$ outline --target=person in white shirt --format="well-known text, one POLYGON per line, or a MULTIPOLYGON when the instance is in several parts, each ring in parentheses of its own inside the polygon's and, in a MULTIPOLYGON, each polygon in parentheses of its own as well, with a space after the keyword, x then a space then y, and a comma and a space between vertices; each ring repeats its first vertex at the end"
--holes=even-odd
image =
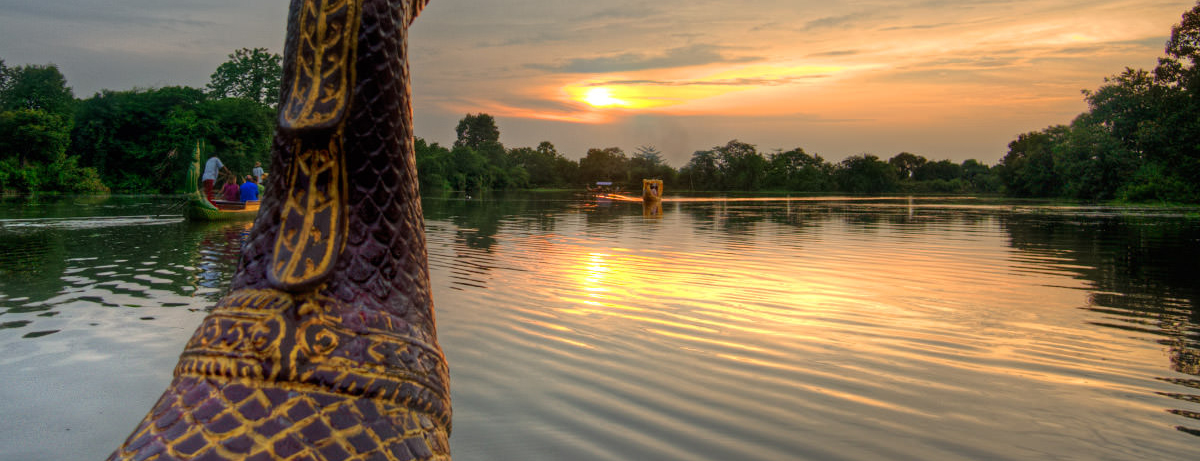
POLYGON ((264 171, 261 166, 261 162, 255 162, 255 166, 252 170, 252 174, 254 177, 256 184, 262 184, 262 180, 264 175, 264 171))

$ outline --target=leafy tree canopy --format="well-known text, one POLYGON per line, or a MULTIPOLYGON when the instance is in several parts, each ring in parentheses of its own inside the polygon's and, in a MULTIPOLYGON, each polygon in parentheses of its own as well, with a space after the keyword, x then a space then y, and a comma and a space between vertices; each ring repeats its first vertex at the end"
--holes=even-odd
POLYGON ((70 126, 67 119, 38 109, 19 109, 0 112, 0 134, 0 158, 15 157, 19 165, 24 166, 33 161, 41 163, 57 161, 63 159, 69 142, 70 126))
POLYGON ((271 53, 265 48, 242 48, 229 55, 229 60, 219 66, 210 77, 210 82, 207 86, 210 95, 216 98, 245 98, 274 108, 280 98, 280 85, 282 74, 282 59, 280 55, 271 53))
POLYGON ((928 161, 925 157, 905 152, 901 152, 887 161, 896 169, 899 179, 905 179, 912 178, 915 171, 928 161))
POLYGON ((582 179, 588 182, 599 181, 612 181, 623 182, 628 181, 627 158, 625 154, 620 148, 611 147, 603 149, 593 148, 589 149, 585 157, 579 161, 580 173, 582 179))
POLYGON ((74 100, 72 90, 67 86, 65 78, 54 64, 43 65, 28 65, 3 69, 3 76, 0 80, 0 111, 26 109, 39 110, 69 118, 74 100))
POLYGON ((454 144, 455 147, 465 146, 474 149, 480 149, 487 143, 491 142, 495 143, 499 143, 499 130, 493 117, 485 113, 467 114, 459 122, 456 128, 457 139, 454 144))

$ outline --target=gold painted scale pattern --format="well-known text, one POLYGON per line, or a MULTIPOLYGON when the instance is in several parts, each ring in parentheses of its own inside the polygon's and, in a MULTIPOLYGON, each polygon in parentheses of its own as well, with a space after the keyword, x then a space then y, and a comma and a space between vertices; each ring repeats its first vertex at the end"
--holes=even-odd
POLYGON ((293 0, 290 10, 282 100, 271 169, 287 173, 271 177, 263 208, 245 245, 231 293, 222 299, 188 342, 167 391, 111 459, 150 460, 449 460, 450 409, 447 364, 437 343, 412 145, 411 112, 405 51, 406 29, 428 0, 293 0))

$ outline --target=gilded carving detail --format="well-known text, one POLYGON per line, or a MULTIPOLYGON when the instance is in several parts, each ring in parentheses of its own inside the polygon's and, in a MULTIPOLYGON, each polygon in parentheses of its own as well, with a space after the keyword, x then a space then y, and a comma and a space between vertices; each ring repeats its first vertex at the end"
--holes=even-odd
POLYGON ((425 409, 436 419, 449 418, 448 409, 449 396, 438 391, 449 378, 439 348, 420 339, 393 330, 393 323, 387 316, 372 316, 340 306, 336 300, 318 295, 300 297, 274 290, 241 290, 222 300, 189 342, 176 369, 176 376, 218 376, 276 383, 294 383, 319 391, 380 400, 399 405, 425 409), (345 326, 345 316, 359 316, 365 323, 356 331, 345 326))
POLYGON ((344 161, 337 140, 341 136, 334 136, 325 146, 306 146, 304 141, 297 140, 295 147, 298 154, 288 173, 287 197, 280 211, 281 220, 268 275, 277 288, 288 290, 310 288, 325 278, 332 271, 337 255, 343 248, 346 236, 345 181, 344 161))
POLYGON ((360 0, 325 0, 305 2, 299 16, 299 40, 295 50, 295 73, 281 111, 281 126, 293 129, 331 127, 342 122, 349 104, 350 96, 355 79, 354 58, 360 21, 360 0))

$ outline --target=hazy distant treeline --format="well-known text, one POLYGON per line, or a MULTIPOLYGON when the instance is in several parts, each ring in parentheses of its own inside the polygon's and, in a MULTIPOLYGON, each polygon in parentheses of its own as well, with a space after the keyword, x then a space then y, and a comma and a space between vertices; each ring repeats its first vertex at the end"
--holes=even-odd
POLYGON ((584 157, 577 161, 565 158, 550 142, 542 142, 535 148, 526 147, 507 149, 499 142, 499 132, 491 115, 467 114, 457 127, 458 138, 452 147, 444 147, 418 138, 416 142, 417 166, 422 187, 427 189, 477 190, 523 188, 581 188, 599 181, 610 181, 627 189, 640 190, 642 178, 662 178, 670 190, 719 191, 764 191, 878 193, 899 192, 1001 192, 1001 179, 995 169, 975 160, 956 163, 947 160, 933 161, 911 153, 900 153, 886 161, 869 154, 853 156, 834 164, 817 155, 810 155, 800 148, 763 154, 753 145, 735 140, 708 150, 696 151, 687 165, 677 169, 665 164, 659 151, 651 146, 641 146, 629 156, 618 147, 589 149, 584 157))

